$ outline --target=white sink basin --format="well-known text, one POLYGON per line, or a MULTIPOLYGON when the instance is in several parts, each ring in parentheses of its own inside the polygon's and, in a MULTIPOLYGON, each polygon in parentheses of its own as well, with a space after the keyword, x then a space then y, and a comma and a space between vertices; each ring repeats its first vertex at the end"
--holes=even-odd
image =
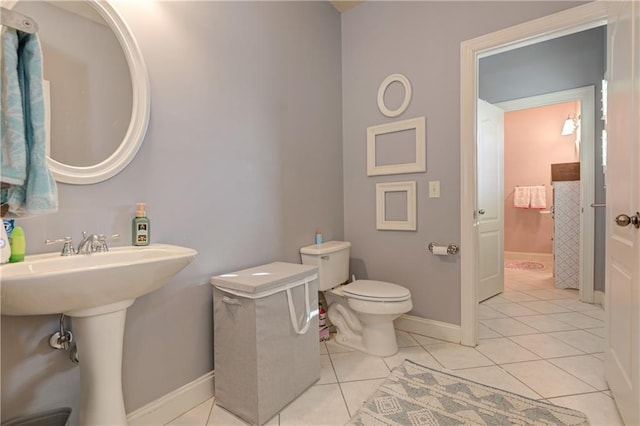
POLYGON ((26 256, 24 262, 0 266, 1 310, 2 315, 37 315, 63 313, 72 317, 73 332, 80 361, 80 400, 79 423, 84 426, 127 425, 122 389, 122 362, 123 340, 127 308, 140 296, 158 289, 193 260, 198 252, 189 248, 163 244, 154 244, 144 247, 116 247, 107 252, 88 255, 62 256, 58 253, 26 256))
POLYGON ((6 315, 35 315, 64 313, 70 316, 82 316, 95 315, 111 311, 114 304, 126 302, 130 305, 135 298, 158 289, 193 260, 197 253, 194 249, 164 244, 153 244, 145 247, 116 247, 107 252, 88 255, 60 256, 60 252, 37 255, 26 256, 24 262, 2 265, 0 269, 1 289, 1 314, 6 315))

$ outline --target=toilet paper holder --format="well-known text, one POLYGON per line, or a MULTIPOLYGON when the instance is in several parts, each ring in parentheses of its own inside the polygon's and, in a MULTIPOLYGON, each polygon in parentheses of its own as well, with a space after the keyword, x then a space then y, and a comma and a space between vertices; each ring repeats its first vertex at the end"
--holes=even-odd
MULTIPOLYGON (((447 253, 450 255, 456 254, 459 250, 459 247, 455 244, 450 244, 446 247, 447 249, 447 253)), ((431 242, 430 244, 429 242, 428 248, 431 253, 433 253, 434 247, 438 247, 438 243, 431 242)))

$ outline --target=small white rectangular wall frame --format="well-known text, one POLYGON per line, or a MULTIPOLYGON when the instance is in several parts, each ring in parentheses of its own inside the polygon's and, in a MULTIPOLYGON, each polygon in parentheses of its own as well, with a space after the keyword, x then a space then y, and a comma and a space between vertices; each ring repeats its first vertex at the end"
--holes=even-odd
POLYGON ((425 117, 410 119, 381 125, 373 126, 367 128, 367 175, 371 176, 422 172, 426 172, 426 158, 425 117), (376 136, 396 132, 407 131, 410 130, 415 130, 415 163, 407 163, 384 165, 376 165, 376 136))
POLYGON ((381 183, 376 184, 376 228, 379 230, 390 230, 415 231, 417 226, 416 213, 416 181, 409 181, 407 182, 381 183), (394 192, 406 192, 406 220, 386 220, 386 194, 394 192))

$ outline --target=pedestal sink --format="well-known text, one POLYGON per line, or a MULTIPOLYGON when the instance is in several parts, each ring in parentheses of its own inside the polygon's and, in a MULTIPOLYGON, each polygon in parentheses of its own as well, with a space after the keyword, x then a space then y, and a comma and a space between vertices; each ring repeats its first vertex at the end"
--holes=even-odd
POLYGON ((0 269, 1 287, 1 315, 38 315, 63 313, 71 318, 80 361, 81 393, 79 420, 82 425, 127 425, 122 392, 122 352, 126 310, 140 296, 158 289, 193 260, 198 253, 193 249, 165 244, 153 244, 145 247, 116 247, 107 252, 88 255, 62 256, 58 253, 25 256, 25 262, 2 265, 0 269))

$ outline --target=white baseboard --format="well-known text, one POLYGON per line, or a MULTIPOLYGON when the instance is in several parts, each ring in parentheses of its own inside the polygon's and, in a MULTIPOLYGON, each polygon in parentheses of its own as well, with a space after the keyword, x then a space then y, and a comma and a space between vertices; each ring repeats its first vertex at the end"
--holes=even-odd
POLYGON ((456 343, 460 343, 461 339, 461 331, 460 326, 410 315, 403 315, 394 321, 394 325, 396 329, 450 342, 456 343))
POLYGON ((594 303, 597 304, 601 305, 604 309, 605 307, 605 293, 601 291, 594 291, 594 303))
POLYGON ((127 423, 132 426, 139 425, 161 425, 166 424, 203 402, 214 396, 214 370, 189 383, 135 410, 127 415, 127 423))

